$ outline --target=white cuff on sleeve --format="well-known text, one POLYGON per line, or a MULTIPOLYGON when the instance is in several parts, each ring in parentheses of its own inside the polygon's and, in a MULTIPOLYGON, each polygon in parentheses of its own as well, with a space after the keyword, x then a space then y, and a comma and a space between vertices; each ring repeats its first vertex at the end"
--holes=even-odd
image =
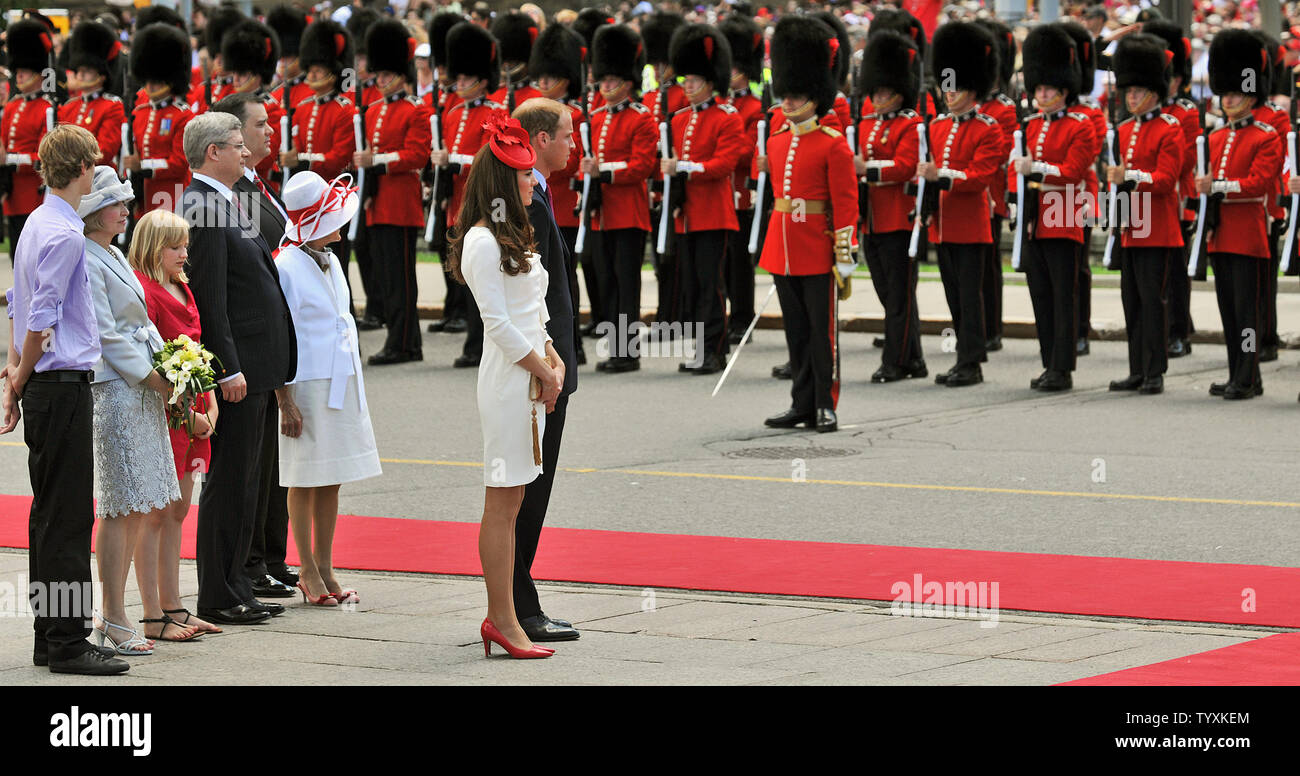
POLYGON ((473 160, 473 156, 464 154, 453 153, 448 155, 448 162, 452 164, 457 164, 463 166, 470 166, 473 160))
POLYGON ((937 171, 939 177, 952 179, 965 180, 967 179, 966 174, 962 171, 946 168, 942 168, 937 171))
POLYGON ((394 152, 388 152, 390 153, 375 154, 373 158, 374 165, 385 164, 389 164, 396 161, 400 158, 398 153, 394 152))
POLYGON ((1032 163, 1032 171, 1046 176, 1059 176, 1060 172, 1057 166, 1048 164, 1044 162, 1036 161, 1032 163))
POLYGON ((614 172, 627 169, 628 165, 626 161, 620 161, 618 162, 609 162, 599 164, 598 169, 601 172, 614 172))
POLYGON ((1220 180, 1212 182, 1211 193, 1239 193, 1241 190, 1240 181, 1234 180, 1220 180))
POLYGON ((892 167, 896 164, 894 160, 869 160, 865 163, 867 169, 882 169, 892 167))
POLYGON ((1153 180, 1151 174, 1143 171, 1130 169, 1125 171, 1125 179, 1129 181, 1136 181, 1139 183, 1151 184, 1153 180))
POLYGON ((7 154, 7 161, 9 164, 20 165, 32 165, 31 154, 7 154))
POLYGON ((299 159, 309 162, 325 162, 325 155, 322 153, 308 153, 306 154, 299 154, 299 159))
POLYGON ((166 159, 157 158, 159 159, 142 159, 140 162, 141 169, 147 170, 168 169, 168 163, 166 159))

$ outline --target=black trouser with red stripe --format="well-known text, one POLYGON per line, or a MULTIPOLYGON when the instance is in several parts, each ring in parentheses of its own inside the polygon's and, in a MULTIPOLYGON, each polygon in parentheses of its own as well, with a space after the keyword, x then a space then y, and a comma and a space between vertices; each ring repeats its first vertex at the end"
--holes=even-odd
POLYGON ((984 243, 937 243, 936 248, 941 278, 957 338, 957 368, 972 368, 987 360, 986 349, 985 313, 983 299, 983 277, 985 273, 988 249, 984 243))
POLYGON ((623 342, 610 341, 610 353, 615 356, 634 358, 639 357, 639 348, 635 349, 631 346, 639 327, 632 327, 640 318, 641 270, 644 254, 646 231, 638 229, 618 229, 601 232, 600 244, 602 256, 600 262, 603 269, 601 287, 606 307, 600 320, 610 321, 616 327, 614 332, 619 332, 621 323, 625 337, 623 342))
POLYGON ((704 355, 724 360, 729 348, 726 333, 726 317, 723 273, 727 240, 737 232, 724 230, 705 230, 678 235, 680 271, 684 280, 683 287, 682 315, 696 330, 697 346, 704 355))
POLYGON ((1270 258, 1211 252, 1209 256, 1214 273, 1217 300, 1222 319, 1227 350, 1230 381, 1245 389, 1260 384, 1259 350, 1262 336, 1265 278, 1270 266, 1270 258))
POLYGON ((919 312, 917 302, 918 262, 907 255, 910 232, 905 229, 891 232, 868 234, 864 242, 864 255, 875 289, 885 311, 885 343, 882 356, 882 365, 900 367, 922 358, 919 312))
POLYGON ((383 316, 387 323, 387 334, 384 349, 394 353, 411 354, 421 352, 422 344, 417 311, 416 249, 417 227, 369 224, 367 228, 368 242, 375 278, 383 300, 383 316))
POLYGON ((983 297, 985 317, 985 336, 990 339, 1002 336, 1003 330, 1002 312, 1003 308, 1003 278, 1000 245, 1003 222, 1003 217, 995 215, 991 217, 991 232, 993 242, 988 247, 983 283, 983 297))
POLYGON ((1125 319, 1129 361, 1129 375, 1150 378, 1164 375, 1168 365, 1168 296, 1172 277, 1180 269, 1185 270, 1181 274, 1186 277, 1185 268, 1179 266, 1176 257, 1181 256, 1181 249, 1173 247, 1120 247, 1121 295, 1125 319))
MULTIPOLYGON (((658 216, 660 209, 651 209, 651 231, 649 236, 651 243, 651 253, 658 290, 656 321, 666 324, 682 322, 683 312, 681 307, 682 295, 682 279, 680 275, 680 264, 678 258, 681 235, 669 234, 665 244, 666 251, 663 255, 657 251, 660 220, 658 216)), ((673 228, 670 220, 669 229, 673 228)))
POLYGON ((1262 292, 1263 306, 1261 311, 1262 323, 1260 346, 1277 348, 1279 344, 1277 303, 1278 279, 1282 247, 1281 243, 1285 222, 1279 219, 1270 226, 1269 235, 1270 261, 1266 272, 1263 277, 1264 285, 1262 292))
POLYGON ((1025 242, 1024 267, 1034 313, 1042 363, 1045 369, 1068 373, 1075 369, 1077 361, 1076 343, 1078 332, 1078 285, 1081 273, 1078 266, 1083 253, 1078 242, 1067 239, 1045 239, 1035 238, 1025 242))
POLYGON ((1191 279, 1187 273, 1187 264, 1190 258, 1191 244, 1195 231, 1194 223, 1189 222, 1183 224, 1184 245, 1183 249, 1176 249, 1171 259, 1178 265, 1171 268, 1167 299, 1169 323, 1169 339, 1186 340, 1195 331, 1190 312, 1191 290, 1191 279))
POLYGON ((748 249, 748 244, 753 218, 753 210, 736 210, 739 229, 728 238, 727 250, 726 291, 730 306, 730 331, 743 334, 755 316, 755 295, 754 262, 748 249))
POLYGON ((838 289, 832 274, 800 276, 773 275, 774 283, 782 311, 793 382, 791 390, 792 408, 797 412, 810 415, 817 409, 835 409, 837 405, 840 375, 837 313, 838 289))
POLYGON ((1077 313, 1078 339, 1087 339, 1090 332, 1092 274, 1090 261, 1091 243, 1091 226, 1083 226, 1083 244, 1077 244, 1080 255, 1078 265, 1077 302, 1077 313))
MULTIPOLYGON (((605 320, 607 300, 604 291, 604 286, 608 272, 601 263, 603 234, 589 227, 584 236, 584 245, 581 254, 574 252, 575 264, 581 264, 584 282, 590 307, 591 322, 597 324, 605 320)), ((578 297, 574 296, 575 310, 578 306, 578 297)), ((574 239, 576 246, 576 230, 575 228, 574 239)))

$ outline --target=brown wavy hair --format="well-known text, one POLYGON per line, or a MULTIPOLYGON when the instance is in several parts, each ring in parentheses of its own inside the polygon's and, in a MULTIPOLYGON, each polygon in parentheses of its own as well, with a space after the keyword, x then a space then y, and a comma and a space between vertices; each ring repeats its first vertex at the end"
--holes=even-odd
POLYGON ((481 221, 485 222, 500 247, 502 272, 511 276, 528 273, 531 269, 527 254, 535 250, 535 240, 529 218, 519 192, 515 169, 498 160, 486 143, 475 155, 467 181, 461 206, 455 225, 449 229, 448 260, 452 276, 459 283, 465 283, 461 270, 462 251, 466 232, 481 221))

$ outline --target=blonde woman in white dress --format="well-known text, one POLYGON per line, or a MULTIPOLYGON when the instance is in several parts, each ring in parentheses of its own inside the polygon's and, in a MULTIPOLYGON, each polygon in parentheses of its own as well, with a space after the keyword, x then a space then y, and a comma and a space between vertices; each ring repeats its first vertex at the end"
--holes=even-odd
POLYGON ((493 641, 514 658, 548 658, 555 650, 533 645, 518 622, 514 609, 512 589, 516 519, 526 486, 542 472, 540 449, 546 414, 553 409, 564 381, 564 367, 544 327, 549 317, 544 299, 549 278, 533 248, 532 230, 525 209, 532 196, 535 153, 519 121, 496 116, 487 125, 489 141, 475 156, 452 238, 449 264, 455 279, 468 284, 484 323, 484 347, 479 369, 477 399, 483 433, 485 501, 479 536, 479 552, 488 594, 488 612, 480 632, 488 656, 493 641))

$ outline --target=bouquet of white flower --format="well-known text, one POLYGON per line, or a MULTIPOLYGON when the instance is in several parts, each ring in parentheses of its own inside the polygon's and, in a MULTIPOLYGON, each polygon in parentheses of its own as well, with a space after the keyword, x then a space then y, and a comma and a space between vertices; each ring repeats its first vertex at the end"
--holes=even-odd
POLYGON ((169 408, 168 417, 169 428, 185 428, 193 435, 189 420, 190 412, 194 407, 197 398, 216 387, 216 376, 211 364, 216 359, 212 353, 183 333, 174 340, 165 343, 162 349, 153 355, 154 370, 162 375, 172 387, 172 393, 167 402, 169 408))

